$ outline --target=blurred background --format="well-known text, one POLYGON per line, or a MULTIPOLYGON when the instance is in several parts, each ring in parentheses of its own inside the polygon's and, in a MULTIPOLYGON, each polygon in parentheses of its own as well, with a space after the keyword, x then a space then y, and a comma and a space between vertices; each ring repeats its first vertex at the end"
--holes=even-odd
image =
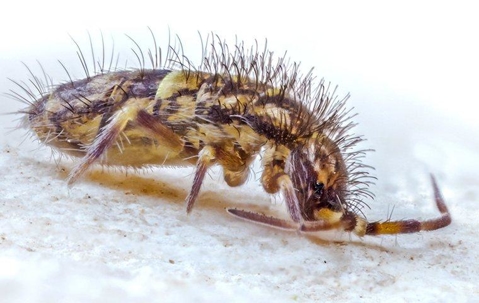
MULTIPOLYGON (((81 78, 83 74, 71 35, 89 56, 88 32, 91 35, 99 58, 101 46, 100 31, 104 35, 108 55, 113 40, 115 53, 120 54, 119 65, 138 66, 130 49, 135 47, 125 34, 133 38, 145 49, 153 46, 147 27, 151 27, 159 43, 165 46, 169 31, 181 38, 186 54, 194 60, 201 56, 198 32, 204 36, 212 32, 233 43, 236 38, 251 43, 267 40, 270 49, 281 56, 286 50, 293 61, 301 61, 305 71, 314 66, 316 75, 337 86, 339 95, 351 94, 350 104, 359 115, 357 131, 369 139, 365 147, 377 149, 369 158, 377 169, 377 175, 386 180, 409 169, 409 162, 415 169, 419 163, 423 173, 431 172, 446 175, 464 174, 473 175, 479 168, 477 131, 479 130, 477 85, 479 65, 477 35, 478 23, 473 5, 468 2, 425 2, 403 1, 394 4, 377 1, 356 2, 352 1, 320 1, 314 4, 307 1, 264 3, 252 1, 243 1, 228 4, 222 1, 187 1, 180 5, 170 2, 137 1, 133 2, 118 2, 114 5, 97 1, 82 1, 73 5, 60 1, 20 1, 8 4, 5 15, 0 19, 0 65, 2 73, 0 84, 3 92, 17 88, 7 78, 23 81, 28 79, 28 73, 22 61, 37 74, 41 73, 37 61, 41 63, 49 75, 58 83, 68 79, 58 60, 64 63, 74 78, 81 78)), ((2 96, 2 111, 17 110, 21 105, 2 96)), ((11 116, 1 116, 2 121, 7 121, 11 116)))

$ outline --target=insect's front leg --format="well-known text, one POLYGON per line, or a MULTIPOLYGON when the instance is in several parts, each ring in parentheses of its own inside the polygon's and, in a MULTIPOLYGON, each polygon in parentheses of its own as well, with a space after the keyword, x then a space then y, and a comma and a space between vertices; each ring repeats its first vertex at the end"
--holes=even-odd
POLYGON ((296 223, 303 223, 303 218, 301 214, 300 204, 295 193, 295 189, 290 178, 285 171, 285 162, 290 152, 287 147, 280 145, 271 145, 266 148, 263 158, 263 171, 261 179, 263 187, 268 193, 273 194, 281 191, 285 198, 285 202, 290 216, 293 221, 292 223, 284 220, 265 216, 260 214, 244 211, 232 209, 226 210, 231 214, 243 219, 284 229, 297 229, 296 223))
POLYGON ((300 204, 295 193, 295 189, 291 180, 285 171, 285 163, 291 151, 286 147, 281 145, 277 146, 273 145, 265 151, 263 159, 263 171, 261 181, 264 188, 268 193, 274 194, 281 190, 284 196, 286 205, 291 219, 295 222, 302 222, 303 220, 301 213, 300 204))
POLYGON ((271 167, 265 168, 263 172, 262 179, 263 186, 268 193, 277 193, 280 189, 284 196, 289 215, 294 222, 301 222, 302 220, 300 205, 295 193, 295 190, 290 178, 284 171, 284 170, 281 166, 285 164, 273 164, 272 162, 271 167))

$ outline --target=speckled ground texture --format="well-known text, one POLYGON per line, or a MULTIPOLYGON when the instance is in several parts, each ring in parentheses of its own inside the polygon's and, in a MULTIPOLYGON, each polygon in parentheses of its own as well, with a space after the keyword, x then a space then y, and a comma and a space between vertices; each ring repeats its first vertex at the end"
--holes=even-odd
MULTIPOLYGON (((479 48, 473 40, 473 29, 479 27, 470 7, 463 3, 450 7, 437 4, 420 6, 406 1, 396 8, 379 2, 330 4, 319 2, 313 7, 307 2, 292 7, 290 2, 277 5, 255 4, 260 22, 248 21, 240 29, 236 18, 251 12, 254 3, 245 2, 234 15, 226 14, 221 3, 195 2, 179 5, 171 4, 146 11, 132 7, 130 11, 97 3, 82 3, 75 15, 68 14, 54 1, 40 4, 29 3, 26 11, 21 4, 10 4, 12 13, 22 11, 31 26, 15 26, 14 13, 0 21, 1 45, 0 50, 0 91, 19 90, 6 77, 25 82, 29 75, 21 61, 38 73, 37 58, 56 81, 65 81, 67 77, 56 60, 61 58, 76 79, 82 74, 69 33, 89 52, 88 29, 97 42, 101 28, 108 42, 114 37, 116 53, 131 54, 131 44, 123 33, 129 34, 141 42, 149 40, 147 25, 158 33, 157 40, 166 39, 168 26, 181 36, 188 54, 198 54, 199 42, 196 31, 214 31, 233 42, 236 33, 240 39, 268 38, 269 47, 281 55, 286 49, 293 60, 302 60, 305 70, 314 65, 317 75, 339 85, 338 94, 352 93, 350 104, 359 114, 357 131, 368 138, 363 147, 377 150, 368 155, 366 162, 374 166, 378 180, 372 190, 377 196, 364 211, 369 220, 417 218, 431 218, 439 215, 433 204, 429 173, 434 173, 452 214, 453 222, 449 227, 432 232, 407 235, 357 238, 344 233, 335 232, 306 236, 250 224, 232 218, 225 211, 226 206, 255 210, 286 217, 284 205, 269 198, 255 176, 243 187, 232 189, 223 182, 219 169, 212 170, 204 183, 196 209, 187 217, 183 203, 192 181, 192 168, 171 169, 159 168, 138 172, 94 169, 70 189, 64 181, 74 162, 67 159, 58 162, 49 149, 41 146, 21 129, 15 129, 17 115, 0 115, 0 301, 11 302, 224 302, 296 302, 320 301, 326 302, 474 302, 479 300, 479 247, 479 160, 477 76, 479 48), (177 13, 185 7, 191 7, 179 21, 177 13), (137 18, 127 24, 121 16, 137 18), (282 16, 292 16, 287 24, 282 16)), ((18 111, 24 105, 1 95, 1 113, 18 111)), ((134 56, 128 64, 135 66, 134 56)))

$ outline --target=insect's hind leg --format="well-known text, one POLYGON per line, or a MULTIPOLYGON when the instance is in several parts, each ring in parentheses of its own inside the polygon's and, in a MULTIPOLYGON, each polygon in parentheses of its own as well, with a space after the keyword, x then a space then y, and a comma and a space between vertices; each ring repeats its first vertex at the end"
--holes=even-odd
POLYGON ((138 106, 134 104, 127 104, 113 114, 105 125, 101 127, 96 137, 79 164, 74 168, 69 177, 68 184, 70 185, 77 181, 91 165, 99 159, 116 141, 121 133, 129 123, 145 131, 147 134, 161 143, 164 149, 168 149, 172 153, 179 153, 183 148, 184 144, 180 137, 150 114, 143 110, 139 110, 138 106))
POLYGON ((109 120, 104 126, 100 128, 98 134, 90 146, 86 149, 86 155, 82 158, 80 162, 71 172, 68 179, 68 185, 72 185, 74 183, 85 173, 87 169, 103 155, 114 144, 121 133, 125 128, 128 122, 132 120, 136 117, 138 110, 136 106, 125 106, 120 110, 119 110, 112 115, 109 120))

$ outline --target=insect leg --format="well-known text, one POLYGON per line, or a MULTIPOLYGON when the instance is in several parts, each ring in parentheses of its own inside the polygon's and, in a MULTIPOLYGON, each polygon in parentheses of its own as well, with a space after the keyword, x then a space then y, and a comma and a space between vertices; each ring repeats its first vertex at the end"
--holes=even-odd
POLYGON ((235 209, 227 209, 228 213, 244 220, 286 230, 298 230, 302 226, 298 223, 302 221, 300 214, 299 205, 290 180, 286 173, 274 175, 278 177, 269 179, 272 175, 270 170, 265 169, 262 179, 264 187, 268 186, 269 191, 270 190, 276 189, 276 193, 282 187, 289 213, 293 221, 289 221, 273 217, 263 215, 258 213, 235 209))
POLYGON ((289 177, 285 174, 278 178, 278 183, 282 189, 283 194, 285 198, 286 205, 291 218, 295 222, 303 222, 302 218, 301 213, 299 202, 295 193, 294 187, 289 177))
POLYGON ((173 153, 178 153, 182 150, 184 145, 184 141, 176 134, 169 128, 156 119, 155 117, 144 110, 140 110, 137 115, 136 124, 145 130, 145 131, 159 142, 166 148, 170 149, 173 153))
POLYGON ((91 165, 103 155, 116 141, 119 135, 124 129, 129 121, 136 117, 138 111, 136 106, 125 106, 112 115, 110 119, 99 131, 96 137, 92 143, 88 148, 85 155, 77 166, 71 172, 68 179, 68 185, 70 185, 77 181, 91 165))
POLYGON ((215 159, 215 151, 214 147, 206 145, 199 153, 199 158, 196 165, 195 175, 194 177, 193 184, 188 196, 185 201, 187 213, 190 213, 198 196, 199 192, 201 186, 206 172, 209 166, 214 163, 215 159))
POLYGON ((451 222, 451 216, 433 175, 431 175, 431 180, 434 192, 436 205, 441 214, 441 216, 437 218, 423 221, 413 219, 396 221, 376 222, 368 223, 364 232, 368 235, 394 234, 409 233, 413 233, 421 231, 429 231, 439 229, 448 226, 451 222))
MULTIPOLYGON (((144 110, 140 110, 138 113, 137 124, 142 127, 154 137, 164 144, 174 152, 180 152, 183 148, 184 143, 179 136, 178 136, 170 129, 161 123, 151 115, 144 110)), ((199 158, 196 165, 196 169, 193 184, 185 203, 186 203, 187 213, 191 212, 191 211, 198 196, 201 185, 208 167, 212 164, 216 157, 216 153, 214 148, 210 146, 206 146, 199 152, 199 158)))
POLYGON ((224 169, 224 171, 223 169, 224 179, 229 186, 233 187, 241 185, 245 183, 248 178, 250 172, 248 168, 243 169, 245 170, 239 171, 232 171, 224 169))
POLYGON ((265 155, 263 159, 263 164, 264 170, 261 179, 264 189, 269 193, 275 193, 281 190, 285 198, 286 205, 291 218, 295 222, 300 222, 304 220, 301 215, 300 204, 297 198, 293 184, 291 180, 284 170, 285 164, 284 157, 290 152, 286 148, 274 147, 265 151, 265 155))

